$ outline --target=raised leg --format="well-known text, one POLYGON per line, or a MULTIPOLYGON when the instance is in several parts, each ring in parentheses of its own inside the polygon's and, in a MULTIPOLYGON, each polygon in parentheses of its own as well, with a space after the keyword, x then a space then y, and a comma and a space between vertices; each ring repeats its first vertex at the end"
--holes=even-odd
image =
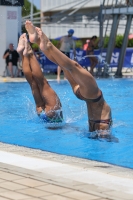
POLYGON ((74 79, 69 71, 64 68, 63 70, 65 78, 68 80, 71 86, 74 93, 75 93, 77 89, 79 86, 74 79))
POLYGON ((31 68, 30 65, 30 59, 28 55, 26 56, 23 55, 23 52, 25 48, 24 45, 24 34, 20 37, 18 46, 17 50, 20 55, 21 55, 22 59, 22 64, 23 72, 31 88, 32 92, 36 105, 37 112, 39 113, 41 112, 43 107, 44 107, 44 103, 42 97, 40 93, 39 88, 32 74, 31 68))
MULTIPOLYGON (((30 66, 32 74, 33 77, 36 83, 37 84, 41 95, 44 103, 45 103, 45 112, 47 113, 51 110, 59 110, 61 108, 61 104, 59 99, 57 95, 53 89, 50 86, 43 74, 39 64, 28 42, 26 35, 25 35, 24 39, 25 43, 25 47, 24 51, 25 55, 29 54, 29 58, 30 66)), ((52 112, 48 114, 50 116, 54 115, 54 111, 52 114, 52 112)))
POLYGON ((47 82, 46 78, 44 76, 44 74, 43 74, 39 64, 29 44, 26 35, 24 38, 25 44, 25 48, 23 54, 27 55, 28 53, 29 57, 30 66, 32 74, 32 75, 37 83, 39 87, 41 90, 42 92, 42 88, 46 86, 46 85, 50 87, 48 83, 47 82))
MULTIPOLYGON (((101 93, 93 76, 79 65, 77 62, 70 59, 60 51, 51 43, 47 37, 42 31, 40 28, 33 28, 33 26, 31 26, 29 22, 25 22, 30 26, 30 29, 28 29, 29 35, 31 34, 30 31, 36 31, 37 34, 40 39, 36 41, 40 48, 44 53, 47 57, 49 59, 57 64, 63 69, 66 74, 65 75, 65 76, 69 75, 67 73, 71 74, 72 80, 68 79, 70 82, 72 86, 73 83, 73 88, 75 87, 79 87, 81 95, 85 98, 88 99, 95 99, 100 97, 100 101, 96 104, 91 104, 91 110, 88 106, 88 111, 89 119, 93 120, 97 120, 102 119, 102 120, 111 119, 111 115, 110 108, 106 103, 102 97, 101 99, 101 93)), ((107 128, 103 128, 101 129, 105 129, 107 128)))
POLYGON ((97 98, 100 94, 100 91, 97 85, 95 80, 91 74, 84 69, 76 62, 70 59, 56 48, 48 39, 44 33, 38 28, 36 28, 37 31, 40 38, 40 42, 39 45, 41 49, 44 53, 52 62, 56 61, 62 69, 64 69, 68 70, 71 75, 76 83, 80 86, 80 91, 82 95, 86 98, 91 99, 97 98))
POLYGON ((25 77, 30 85, 32 92, 36 105, 37 112, 39 113, 43 110, 41 109, 44 109, 44 102, 38 86, 33 76, 32 75, 31 69, 30 66, 30 61, 28 57, 24 56, 23 57, 23 61, 22 61, 23 63, 22 68, 23 66, 23 70, 25 77))
POLYGON ((35 31, 35 27, 33 25, 30 21, 26 21, 29 22, 25 24, 25 27, 27 31, 29 34, 29 38, 31 43, 37 43, 39 39, 38 36, 37 32, 35 31))

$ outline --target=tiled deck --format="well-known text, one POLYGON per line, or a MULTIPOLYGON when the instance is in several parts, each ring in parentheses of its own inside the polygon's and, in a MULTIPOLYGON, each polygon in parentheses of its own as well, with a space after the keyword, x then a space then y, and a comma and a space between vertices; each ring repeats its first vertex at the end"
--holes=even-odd
POLYGON ((66 200, 70 199, 81 200, 81 199, 86 200, 133 200, 133 170, 93 161, 60 155, 52 153, 21 147, 0 143, 0 200, 10 199, 15 200, 24 199, 31 200, 43 199, 48 200, 66 200))
MULTIPOLYGON (((25 170, 25 172, 20 169, 16 167, 13 168, 8 165, 2 165, 0 168, 0 200, 10 199, 14 200, 15 199, 20 199, 35 200, 39 199, 52 200, 60 200, 77 199, 81 199, 88 200, 86 199, 95 200, 100 200, 104 199, 97 192, 95 195, 90 193, 89 190, 89 185, 88 188, 88 192, 80 191, 80 189, 76 189, 76 184, 78 185, 78 183, 74 183, 72 184, 75 184, 75 188, 68 184, 70 183, 66 184, 66 186, 62 185, 61 184, 54 181, 54 176, 52 180, 52 176, 49 177, 44 175, 42 178, 38 177, 37 178, 37 173, 33 173, 33 172, 29 170, 25 170)), ((111 199, 113 198, 108 198, 111 199)))

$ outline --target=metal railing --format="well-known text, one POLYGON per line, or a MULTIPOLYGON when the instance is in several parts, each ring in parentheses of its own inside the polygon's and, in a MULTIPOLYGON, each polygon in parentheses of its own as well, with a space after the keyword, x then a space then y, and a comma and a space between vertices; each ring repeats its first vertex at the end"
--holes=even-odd
MULTIPOLYGON (((119 23, 120 19, 125 18, 128 16, 127 20, 127 24, 125 29, 126 37, 128 37, 128 32, 130 31, 131 23, 131 16, 129 12, 128 14, 128 8, 129 6, 133 6, 133 1, 123 0, 103 0, 103 5, 102 7, 104 11, 104 21, 106 20, 107 22, 105 30, 104 36, 100 36, 104 38, 102 44, 100 54, 101 56, 104 48, 105 41, 110 24, 109 22, 110 18, 109 16, 109 12, 106 12, 110 9, 111 10, 110 12, 112 17, 114 16, 113 20, 112 21, 112 28, 110 30, 110 36, 108 36, 112 39, 113 38, 114 40, 116 36, 119 25, 119 23), (124 7, 127 7, 127 13, 122 13, 122 9, 120 9, 124 7), (113 25, 114 19, 116 23, 117 21, 118 26, 117 28, 114 24, 113 25), (128 24, 128 17, 130 21, 128 24), (113 37, 113 33, 115 36, 115 37, 113 37), (116 14, 116 10, 117 8, 117 12, 116 14), (112 32, 113 31, 115 32, 112 32)), ((107 51, 106 62, 106 63, 104 67, 103 74, 104 76, 108 76, 108 72, 110 59, 112 54, 112 52, 107 51)), ((123 44, 124 42, 124 44, 122 48, 121 55, 125 55, 124 54, 126 47, 126 42, 129 40, 124 36, 123 44)), ((109 41, 109 43, 108 50, 113 51, 113 48, 111 46, 111 41, 109 41)), ((119 61, 118 68, 120 64, 120 62, 122 66, 122 62, 120 59, 119 61)), ((112 41, 112 45, 113 45, 115 41, 112 41)), ((121 70, 122 69, 119 69, 119 73, 121 70)))

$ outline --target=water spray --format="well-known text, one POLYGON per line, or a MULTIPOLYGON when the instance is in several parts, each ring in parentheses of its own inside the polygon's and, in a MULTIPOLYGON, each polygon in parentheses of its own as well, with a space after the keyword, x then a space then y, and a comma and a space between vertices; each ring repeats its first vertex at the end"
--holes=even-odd
POLYGON ((85 55, 87 56, 83 56, 82 59, 85 59, 87 57, 97 57, 99 63, 104 64, 104 72, 108 74, 109 68, 109 64, 108 63, 104 61, 103 57, 100 55, 85 55))

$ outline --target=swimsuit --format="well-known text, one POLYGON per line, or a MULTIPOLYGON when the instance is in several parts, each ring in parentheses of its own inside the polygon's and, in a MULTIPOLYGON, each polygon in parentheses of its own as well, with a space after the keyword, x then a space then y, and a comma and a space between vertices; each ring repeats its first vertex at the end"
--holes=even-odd
POLYGON ((90 46, 89 45, 91 42, 88 43, 87 52, 89 53, 87 54, 94 53, 94 50, 95 46, 94 45, 90 46))
POLYGON ((83 100, 87 102, 98 102, 101 98, 102 96, 103 98, 102 92, 101 90, 101 94, 98 98, 94 99, 87 99, 82 96, 80 92, 79 88, 78 88, 75 93, 75 94, 78 99, 83 100))
POLYGON ((57 110, 53 111, 57 114, 55 116, 51 118, 47 116, 47 115, 43 109, 41 112, 41 113, 38 114, 38 115, 40 118, 41 119, 46 123, 59 123, 63 122, 63 118, 61 116, 61 110, 57 110))
POLYGON ((112 119, 100 120, 90 120, 89 118, 89 126, 91 131, 95 131, 95 126, 98 122, 99 123, 107 124, 109 127, 110 128, 112 124, 112 119), (93 124, 91 124, 92 121, 93 124))
MULTIPOLYGON (((89 124, 91 131, 95 131, 95 127, 96 123, 103 123, 108 125, 109 127, 110 128, 112 124, 112 119, 108 119, 104 120, 100 119, 102 120, 93 120, 89 119, 89 124), (93 124, 90 123, 93 122, 93 124)), ((81 100, 83 100, 87 102, 91 102, 94 103, 100 101, 100 99, 103 97, 102 90, 100 96, 98 98, 94 99, 87 99, 82 96, 80 92, 80 89, 78 88, 75 93, 76 97, 81 100)))

